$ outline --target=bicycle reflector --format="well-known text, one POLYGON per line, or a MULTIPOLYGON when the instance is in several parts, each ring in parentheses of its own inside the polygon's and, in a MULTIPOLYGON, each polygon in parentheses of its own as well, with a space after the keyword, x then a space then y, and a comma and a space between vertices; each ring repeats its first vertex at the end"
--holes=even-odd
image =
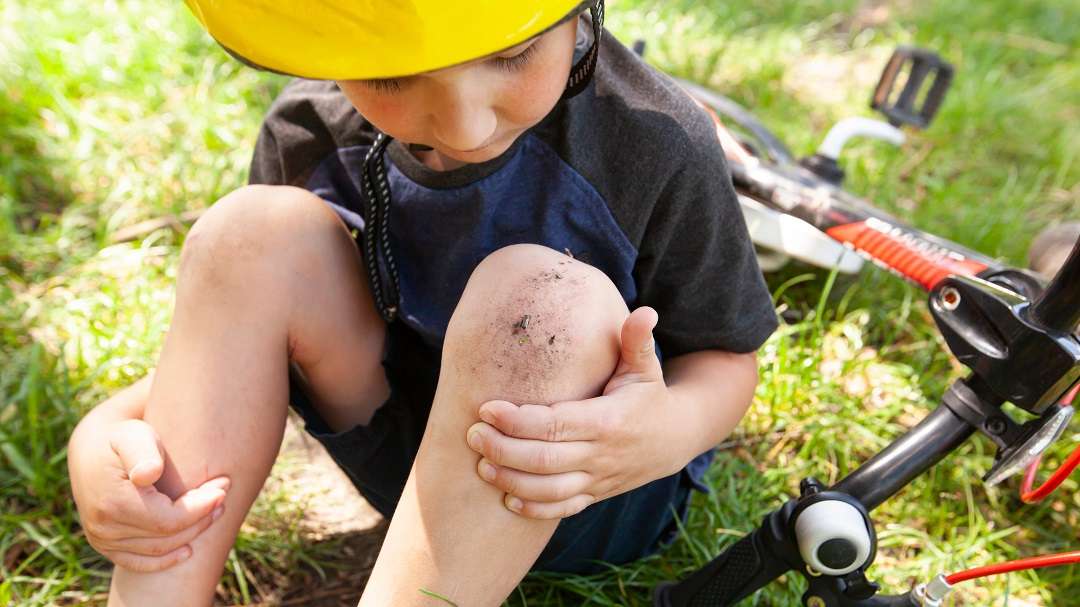
POLYGON ((915 47, 901 46, 896 49, 883 71, 872 98, 871 107, 885 115, 893 126, 909 125, 921 129, 927 127, 937 112, 951 83, 954 72, 953 66, 940 58, 936 53, 915 47))
POLYGON ((1019 445, 1000 453, 999 457, 992 468, 984 477, 984 483, 990 486, 997 485, 1011 476, 1024 470, 1033 461, 1037 458, 1064 432, 1073 416, 1074 411, 1071 406, 1063 406, 1054 411, 1048 412, 1043 422, 1034 426, 1031 431, 1019 445))

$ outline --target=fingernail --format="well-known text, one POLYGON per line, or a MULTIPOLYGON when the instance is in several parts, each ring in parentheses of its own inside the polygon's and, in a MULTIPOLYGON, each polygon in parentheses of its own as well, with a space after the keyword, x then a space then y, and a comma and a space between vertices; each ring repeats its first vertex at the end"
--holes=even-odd
POLYGON ((156 465, 154 462, 148 461, 142 461, 133 466, 129 473, 129 478, 134 477, 140 474, 140 472, 146 471, 152 468, 156 465))
POLYGON ((212 521, 216 521, 222 516, 224 509, 223 505, 219 505, 213 510, 212 515, 212 521))
POLYGON ((480 470, 480 474, 483 479, 487 481, 491 481, 495 479, 496 472, 495 468, 488 462, 482 459, 479 465, 480 470))
POLYGON ((520 513, 523 505, 521 500, 511 495, 508 495, 505 501, 507 508, 516 513, 520 513))
POLYGON ((493 418, 490 412, 486 409, 482 407, 478 412, 480 419, 489 424, 493 424, 493 418))
POLYGON ((479 450, 481 442, 480 434, 480 430, 470 430, 468 434, 467 440, 468 444, 471 448, 475 450, 479 450))

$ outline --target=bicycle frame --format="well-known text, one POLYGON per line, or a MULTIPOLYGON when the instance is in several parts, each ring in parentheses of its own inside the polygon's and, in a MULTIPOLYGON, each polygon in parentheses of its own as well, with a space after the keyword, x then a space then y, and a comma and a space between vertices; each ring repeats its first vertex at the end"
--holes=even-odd
MULTIPOLYGON (((869 513, 978 432, 987 436, 999 447, 997 462, 986 478, 995 483, 1019 468, 1056 439, 1072 417, 1071 407, 1051 408, 1080 378, 1080 342, 1073 333, 1080 322, 1080 240, 1075 244, 1069 259, 1048 287, 1033 273, 1010 267, 947 240, 908 226, 841 188, 834 172, 796 161, 786 147, 747 111, 712 91, 682 81, 689 94, 713 116, 738 195, 814 228, 843 247, 929 291, 931 311, 951 350, 973 373, 949 387, 940 405, 921 422, 829 489, 813 479, 803 479, 801 494, 764 518, 762 525, 681 583, 659 586, 653 600, 658 607, 724 606, 745 598, 789 570, 799 571, 810 585, 802 601, 812 607, 866 607, 938 605, 923 587, 898 596, 876 596, 878 586, 865 578, 865 571, 873 561, 876 539, 869 513), (1040 417, 1019 425, 1000 408, 1006 400, 1040 417), (756 140, 758 148, 749 147, 727 128, 721 116, 731 120, 756 140), (836 533, 807 548, 810 537, 830 524, 836 533), (828 516, 849 517, 845 527, 828 516)), ((932 116, 906 107, 889 114, 890 120, 917 115, 924 126, 932 116)), ((908 49, 925 65, 941 66, 940 59, 908 49)), ((878 88, 874 103, 889 97, 878 88)), ((944 93, 940 87, 934 97, 935 109, 944 93)))

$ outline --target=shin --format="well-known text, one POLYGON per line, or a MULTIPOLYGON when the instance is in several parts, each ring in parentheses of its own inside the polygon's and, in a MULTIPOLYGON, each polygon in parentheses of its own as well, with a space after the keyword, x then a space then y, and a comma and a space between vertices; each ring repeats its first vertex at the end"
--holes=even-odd
POLYGON ((553 533, 558 521, 527 519, 505 508, 502 493, 476 476, 479 456, 466 445, 466 430, 478 420, 477 410, 483 402, 497 398, 519 403, 547 404, 598 395, 614 370, 619 358, 619 331, 629 312, 616 288, 600 271, 555 251, 535 245, 518 245, 501 249, 484 260, 474 272, 450 322, 444 345, 440 378, 423 441, 361 604, 374 606, 440 604, 422 590, 438 593, 462 605, 499 605, 529 569, 553 533))

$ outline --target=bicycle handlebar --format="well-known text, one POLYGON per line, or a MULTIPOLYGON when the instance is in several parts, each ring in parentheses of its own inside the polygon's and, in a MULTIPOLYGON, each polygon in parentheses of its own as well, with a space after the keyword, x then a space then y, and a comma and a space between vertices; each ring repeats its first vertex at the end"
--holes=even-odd
POLYGON ((897 493, 910 482, 957 448, 975 432, 975 428, 958 416, 949 407, 941 405, 936 408, 914 427, 837 483, 831 490, 846 493, 858 499, 869 512, 897 493))
MULTIPOLYGON (((1004 400, 993 394, 976 375, 967 380, 955 382, 943 398, 942 404, 914 427, 835 485, 831 490, 856 497, 869 511, 878 506, 963 443, 977 429, 953 410, 964 404, 954 402, 975 399, 996 406, 1004 400)), ((789 570, 800 567, 801 558, 784 546, 790 531, 778 521, 785 521, 794 504, 793 500, 766 517, 762 525, 726 550, 704 567, 677 584, 665 584, 657 587, 654 599, 656 607, 695 607, 730 605, 749 596, 789 570)), ((1080 241, 1077 241, 1067 261, 1042 294, 1031 304, 1030 313, 1033 320, 1049 329, 1071 334, 1080 320, 1080 241)), ((917 605, 909 594, 894 596, 878 596, 860 601, 842 601, 843 604, 873 606, 917 605)))

